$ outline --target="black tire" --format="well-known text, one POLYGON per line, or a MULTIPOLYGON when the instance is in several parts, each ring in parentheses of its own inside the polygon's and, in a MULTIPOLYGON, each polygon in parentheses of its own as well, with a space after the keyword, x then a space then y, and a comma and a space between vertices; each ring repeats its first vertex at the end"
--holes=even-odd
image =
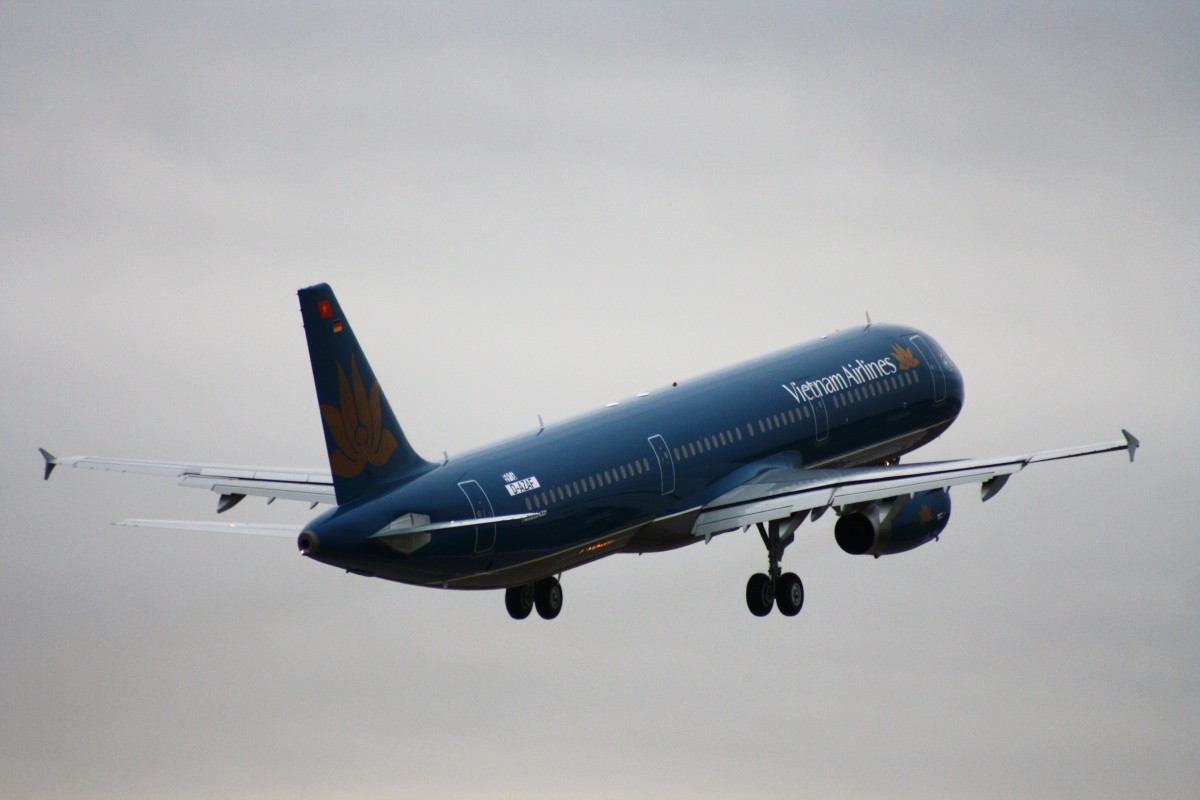
POLYGON ((534 586, 535 605, 539 615, 544 619, 550 620, 558 616, 561 610, 563 601, 563 594, 561 586, 556 578, 550 577, 538 581, 534 586))
POLYGON ((529 616, 534 606, 534 590, 532 585, 527 584, 522 586, 508 587, 505 592, 505 604, 508 612, 513 619, 522 620, 529 616))
POLYGON ((763 573, 757 573, 752 575, 748 581, 746 589, 746 599, 748 608, 754 616, 764 617, 769 614, 774 604, 774 593, 769 576, 763 573))
POLYGON ((804 592, 803 585, 799 577, 793 573, 784 573, 779 579, 776 594, 776 604, 781 614, 791 617, 799 613, 803 605, 804 599, 804 592))

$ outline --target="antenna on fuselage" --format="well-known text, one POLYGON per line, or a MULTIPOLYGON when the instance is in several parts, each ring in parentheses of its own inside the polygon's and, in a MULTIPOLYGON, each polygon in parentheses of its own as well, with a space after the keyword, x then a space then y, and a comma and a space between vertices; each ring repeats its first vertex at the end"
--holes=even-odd
POLYGON ((540 435, 541 432, 544 431, 545 427, 542 417, 539 413, 538 415, 539 429, 536 435, 540 435))
POLYGON ((870 317, 869 311, 865 311, 867 323, 866 330, 869 330, 872 324, 872 321, 870 317))

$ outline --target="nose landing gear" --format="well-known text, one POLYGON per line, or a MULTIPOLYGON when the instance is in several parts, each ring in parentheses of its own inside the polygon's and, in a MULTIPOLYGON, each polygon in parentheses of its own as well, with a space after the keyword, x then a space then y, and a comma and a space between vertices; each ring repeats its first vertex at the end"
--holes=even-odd
POLYGON ((767 573, 757 573, 751 576, 746 587, 747 606, 753 615, 761 617, 767 616, 773 607, 777 607, 782 615, 795 616, 803 606, 804 594, 803 585, 799 577, 793 573, 781 573, 780 560, 785 549, 794 541, 796 529, 806 517, 802 516, 781 520, 772 520, 765 524, 757 523, 757 527, 768 553, 769 568, 767 573))

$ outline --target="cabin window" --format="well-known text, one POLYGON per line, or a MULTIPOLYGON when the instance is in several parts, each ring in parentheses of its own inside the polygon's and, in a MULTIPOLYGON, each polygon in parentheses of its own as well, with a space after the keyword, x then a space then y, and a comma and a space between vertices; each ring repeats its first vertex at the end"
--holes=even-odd
POLYGON ((649 461, 647 457, 643 457, 642 461, 645 471, 649 471, 651 467, 649 461))
POLYGON ((617 469, 621 479, 625 479, 628 477, 624 466, 621 466, 617 469))
POLYGON ((527 511, 531 511, 533 508, 533 504, 532 500, 528 497, 525 498, 525 503, 527 511))
POLYGON ((681 460, 680 451, 678 447, 672 449, 672 453, 675 461, 681 460))
POLYGON ((726 443, 725 438, 723 432, 718 432, 717 437, 720 446, 724 446, 726 443))
MULTIPOLYGON (((574 490, 575 494, 581 494, 580 485, 578 481, 573 481, 571 485, 573 490, 574 490)), ((586 490, 586 485, 585 488, 586 490)))
POLYGON ((739 427, 734 429, 735 434, 736 432, 736 437, 738 441, 742 441, 743 439, 741 431, 740 426, 739 427))
POLYGON ((570 499, 573 496, 571 488, 569 484, 565 484, 563 488, 563 492, 565 493, 566 498, 570 499))
POLYGON ((920 379, 919 373, 911 372, 909 374, 911 375, 914 383, 918 383, 920 379))
POLYGON ((784 423, 782 422, 779 414, 774 414, 773 419, 776 428, 782 427, 784 423))
POLYGON ((750 437, 752 437, 755 435, 754 430, 753 423, 748 423, 746 427, 747 427, 747 431, 750 437))
POLYGON ((713 450, 713 443, 711 437, 705 435, 704 440, 704 445, 706 452, 713 450))

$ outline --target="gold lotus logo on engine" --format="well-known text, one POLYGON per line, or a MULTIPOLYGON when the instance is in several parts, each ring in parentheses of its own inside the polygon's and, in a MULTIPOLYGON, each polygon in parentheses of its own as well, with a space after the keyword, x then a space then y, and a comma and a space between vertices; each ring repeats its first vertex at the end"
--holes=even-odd
POLYGON ((891 353, 892 357, 896 360, 898 367, 902 371, 917 367, 920 363, 913 355, 911 348, 905 348, 898 344, 894 344, 891 353))
POLYGON ((340 409, 329 404, 320 404, 322 417, 330 436, 337 447, 329 455, 331 469, 334 475, 345 478, 357 477, 368 463, 377 467, 385 465, 399 445, 391 431, 382 428, 381 407, 381 392, 378 382, 374 382, 369 391, 365 387, 354 356, 351 357, 351 375, 349 381, 341 364, 337 364, 340 409))
POLYGON ((922 505, 919 511, 918 520, 921 525, 927 525, 933 521, 933 511, 929 505, 922 505))

